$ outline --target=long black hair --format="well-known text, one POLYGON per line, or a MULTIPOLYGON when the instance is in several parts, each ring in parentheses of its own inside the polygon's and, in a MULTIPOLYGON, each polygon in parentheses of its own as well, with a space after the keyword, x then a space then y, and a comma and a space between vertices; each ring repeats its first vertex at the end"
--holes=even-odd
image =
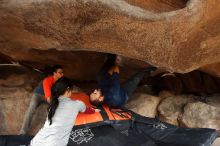
POLYGON ((73 85, 70 79, 63 77, 59 79, 58 79, 54 85, 53 87, 54 87, 55 92, 52 98, 52 100, 49 105, 48 110, 48 118, 51 126, 52 123, 52 119, 59 104, 59 102, 58 98, 62 95, 68 90, 71 90, 73 85))

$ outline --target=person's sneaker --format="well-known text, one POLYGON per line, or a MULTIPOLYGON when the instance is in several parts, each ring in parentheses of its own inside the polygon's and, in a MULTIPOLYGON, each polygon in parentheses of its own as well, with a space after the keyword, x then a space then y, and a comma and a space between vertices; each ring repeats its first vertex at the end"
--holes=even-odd
POLYGON ((155 67, 148 67, 148 68, 142 71, 143 75, 144 75, 142 79, 144 82, 144 80, 148 80, 149 78, 150 77, 151 77, 152 72, 153 72, 158 69, 155 67))
POLYGON ((156 69, 157 71, 157 68, 152 66, 153 67, 149 67, 143 71, 146 72, 150 72, 150 73, 155 71, 156 69))

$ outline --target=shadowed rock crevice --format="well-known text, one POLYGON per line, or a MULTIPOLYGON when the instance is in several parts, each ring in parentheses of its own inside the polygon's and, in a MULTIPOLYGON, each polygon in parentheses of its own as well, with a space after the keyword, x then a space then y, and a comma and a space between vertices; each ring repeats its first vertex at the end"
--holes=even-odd
POLYGON ((1 53, 0 54, 0 64, 8 64, 12 63, 12 59, 6 55, 5 55, 1 53))
MULTIPOLYGON (((20 64, 42 71, 44 70, 45 66, 50 65, 56 64, 60 64, 64 66, 65 75, 72 78, 72 79, 80 81, 85 81, 96 80, 96 76, 99 70, 103 64, 106 58, 106 54, 104 53, 99 52, 83 51, 60 51, 56 49, 44 50, 33 49, 25 50, 26 49, 15 52, 14 52, 13 56, 14 58, 13 59, 19 58, 21 59, 17 60, 20 64)), ((142 61, 137 60, 125 57, 123 57, 124 62, 122 70, 122 73, 127 73, 121 78, 123 79, 129 76, 137 71, 143 70, 149 66, 149 64, 142 61)))
POLYGON ((212 95, 218 93, 220 93, 220 78, 213 76, 210 75, 206 73, 196 70, 195 71, 188 73, 184 74, 174 73, 166 73, 160 74, 158 75, 153 78, 155 85, 155 89, 160 92, 162 90, 168 90, 177 95, 182 94, 193 94, 199 96, 204 96, 204 98, 207 98, 207 96, 212 95))

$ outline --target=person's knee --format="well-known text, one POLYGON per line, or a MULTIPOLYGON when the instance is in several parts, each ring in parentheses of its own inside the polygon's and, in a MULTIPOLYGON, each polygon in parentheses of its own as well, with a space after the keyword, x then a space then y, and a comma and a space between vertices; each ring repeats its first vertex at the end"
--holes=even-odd
POLYGON ((31 96, 31 100, 30 104, 35 105, 35 104, 39 104, 41 101, 42 96, 41 98, 41 96, 37 94, 33 94, 32 98, 31 96))
POLYGON ((38 101, 33 101, 32 103, 31 101, 29 108, 28 107, 28 112, 32 114, 33 113, 34 113, 37 108, 40 104, 38 101))

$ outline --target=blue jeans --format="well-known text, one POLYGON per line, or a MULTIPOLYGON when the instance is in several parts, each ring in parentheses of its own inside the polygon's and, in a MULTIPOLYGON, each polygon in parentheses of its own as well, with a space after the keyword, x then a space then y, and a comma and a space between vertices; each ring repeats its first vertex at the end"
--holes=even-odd
POLYGON ((105 84, 104 88, 102 87, 105 97, 105 102, 110 106, 122 106, 127 102, 128 98, 135 90, 140 82, 143 78, 146 73, 147 72, 141 71, 143 72, 139 72, 132 76, 126 81, 120 85, 119 78, 119 74, 117 73, 113 73, 112 76, 104 74, 104 76, 100 77, 97 78, 103 80, 98 80, 99 83, 105 84), (105 85, 108 84, 109 82, 109 85, 105 85))
POLYGON ((129 96, 136 90, 138 85, 139 85, 140 82, 143 78, 146 73, 147 72, 141 71, 143 72, 139 72, 130 77, 130 78, 123 83, 122 83, 121 87, 125 90, 128 96, 129 96))

